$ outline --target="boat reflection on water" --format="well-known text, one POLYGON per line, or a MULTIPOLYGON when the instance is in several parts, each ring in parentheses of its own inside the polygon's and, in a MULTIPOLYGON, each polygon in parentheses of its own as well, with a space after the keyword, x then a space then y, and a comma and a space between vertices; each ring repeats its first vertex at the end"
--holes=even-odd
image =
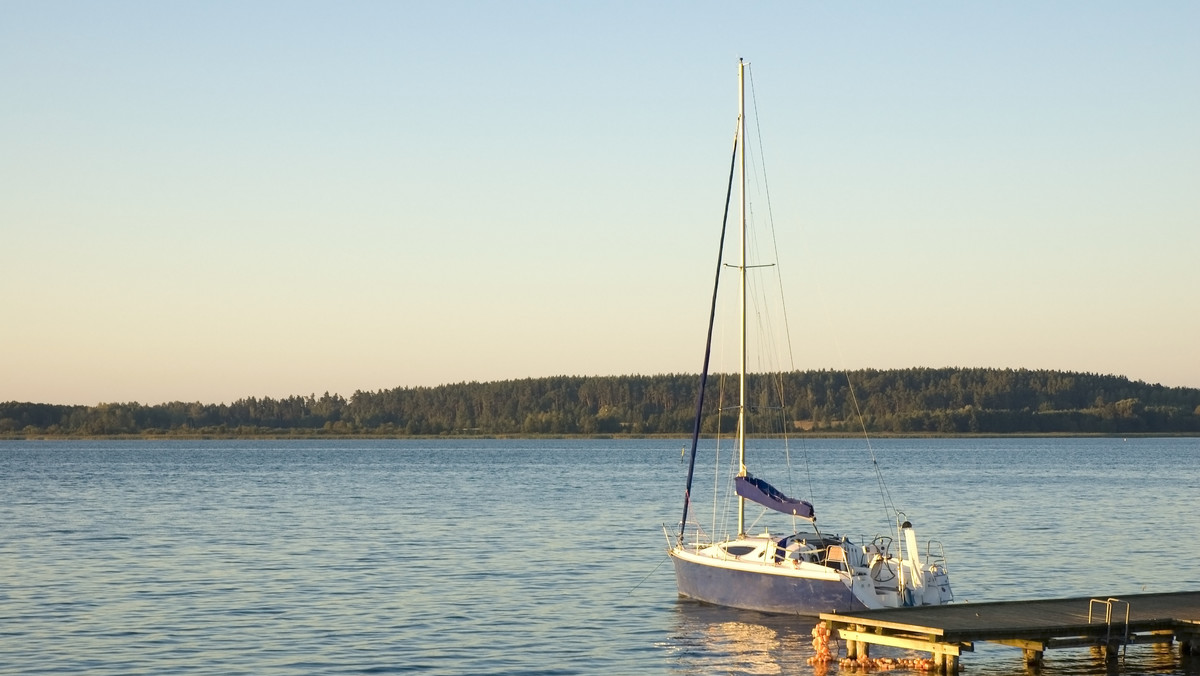
POLYGON ((676 627, 670 639, 670 647, 674 653, 673 672, 679 674, 702 674, 727 673, 761 675, 805 673, 823 674, 823 670, 806 662, 814 654, 811 644, 814 619, 791 616, 773 615, 682 600, 676 606, 676 627))

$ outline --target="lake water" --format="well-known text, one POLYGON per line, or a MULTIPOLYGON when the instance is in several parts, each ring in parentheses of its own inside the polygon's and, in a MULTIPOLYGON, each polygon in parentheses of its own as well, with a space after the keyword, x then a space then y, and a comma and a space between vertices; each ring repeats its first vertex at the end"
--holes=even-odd
MULTIPOLYGON (((684 474, 680 440, 174 441, 0 442, 0 674, 695 674, 809 674, 811 622, 704 606, 677 598, 661 525, 679 522, 684 474)), ((943 541, 958 602, 1200 589, 1200 439, 1055 439, 877 440, 872 445, 892 500, 927 538, 943 541)), ((808 440, 791 443, 792 479, 777 482, 813 499, 823 528, 859 538, 888 530, 878 485, 864 441, 808 440)), ((1200 674, 1200 660, 1181 664, 1177 648, 1130 647, 1126 673, 1200 674)), ((1020 650, 982 644, 962 658, 968 674, 1024 674, 1020 650)), ((1103 663, 1086 649, 1049 651, 1044 674, 1103 674, 1103 663)), ((779 480, 786 472, 780 442, 767 442, 756 454, 756 473, 779 480)), ((697 486, 714 482, 711 460, 697 468, 697 486)))

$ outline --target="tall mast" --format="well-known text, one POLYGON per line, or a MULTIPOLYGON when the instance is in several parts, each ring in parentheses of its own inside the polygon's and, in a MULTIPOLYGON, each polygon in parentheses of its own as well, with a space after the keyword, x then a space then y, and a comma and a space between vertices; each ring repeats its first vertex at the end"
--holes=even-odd
MULTIPOLYGON (((746 471, 745 456, 746 414, 746 375, 747 357, 746 332, 746 160, 744 77, 745 64, 739 57, 738 72, 738 113, 739 173, 740 244, 739 280, 740 314, 740 361, 739 380, 738 437, 739 472, 744 475, 746 471)), ((744 536, 745 499, 739 496, 738 501, 738 536, 744 536)))

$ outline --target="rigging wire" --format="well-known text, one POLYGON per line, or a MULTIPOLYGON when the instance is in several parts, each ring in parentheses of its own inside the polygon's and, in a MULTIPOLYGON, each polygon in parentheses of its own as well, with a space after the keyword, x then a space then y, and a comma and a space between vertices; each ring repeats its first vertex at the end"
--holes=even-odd
MULTIPOLYGON (((791 322, 788 315, 781 270, 777 262, 781 261, 770 194, 764 147, 754 82, 753 68, 748 66, 752 108, 754 116, 754 125, 757 144, 757 161, 753 165, 756 169, 761 164, 762 176, 762 191, 766 202, 767 220, 769 227, 772 260, 776 261, 775 276, 778 286, 779 301, 782 314, 784 339, 787 356, 788 369, 791 373, 796 371, 792 337, 790 331, 791 322)), ((780 408, 780 424, 783 437, 786 464, 789 484, 794 486, 789 439, 787 427, 787 410, 783 374, 777 373, 774 382, 780 408)), ((806 446, 801 443, 801 455, 804 461, 806 481, 808 485, 808 496, 810 501, 814 499, 813 482, 806 446)), ((765 334, 773 338, 776 334, 773 328, 765 334)), ((758 175, 756 170, 755 175, 756 180, 758 175)))
POLYGON ((895 507, 880 468, 865 424, 865 420, 851 379, 847 372, 847 385, 856 414, 866 442, 879 487, 886 520, 891 521, 894 514, 899 514, 895 507))
MULTIPOLYGON (((762 165, 763 192, 765 196, 768 222, 770 226, 771 241, 774 254, 774 260, 779 261, 778 249, 772 203, 770 197, 769 182, 767 174, 760 122, 756 98, 752 68, 748 68, 750 78, 752 107, 754 112, 759 161, 762 165)), ((784 318, 783 326, 785 337, 790 369, 795 371, 794 355, 790 333, 790 323, 787 318, 786 298, 783 292, 782 274, 777 272, 776 277, 779 281, 780 295, 780 301, 784 318)))
MULTIPOLYGON (((748 67, 751 95, 758 149, 758 161, 753 165, 756 169, 761 163, 763 192, 766 200, 767 215, 775 261, 780 260, 768 180, 760 121, 752 68, 748 67)), ((850 377, 847 372, 847 384, 857 419, 864 435, 879 489, 887 521, 891 521, 893 514, 898 514, 885 480, 867 430, 864 417, 850 377)), ((781 308, 784 318, 783 326, 790 369, 795 372, 794 357, 790 332, 790 322, 787 317, 786 297, 783 293, 782 273, 777 270, 776 275, 780 289, 779 295, 781 308)), ((811 500, 813 495, 812 479, 807 452, 801 454, 805 461, 805 472, 809 486, 809 495, 811 500)), ((779 376, 779 392, 781 407, 784 401, 783 377, 779 376)), ((788 455, 789 481, 791 468, 789 450, 788 455)), ((785 426, 785 450, 787 450, 786 431, 785 426)), ((787 416, 781 416, 785 423, 787 416)))
MULTIPOLYGON (((733 185, 733 181, 740 132, 735 131, 733 149, 731 156, 730 171, 722 223, 721 233, 708 326, 702 371, 697 400, 687 480, 685 489, 683 513, 680 524, 678 542, 682 545, 687 522, 687 516, 691 500, 691 492, 697 447, 703 418, 703 407, 711 354, 712 338, 716 312, 724 245, 733 185)), ((739 131, 743 125, 739 115, 738 126, 739 131)))
MULTIPOLYGON (((722 414, 725 409, 724 402, 726 376, 723 372, 719 380, 717 415, 717 428, 715 436, 716 454, 714 461, 713 526, 711 531, 715 534, 719 532, 721 541, 729 538, 725 529, 729 521, 731 497, 732 492, 727 488, 724 494, 726 496, 720 521, 717 519, 718 501, 714 498, 720 494, 721 479, 722 475, 730 476, 736 472, 722 472, 720 457, 723 429, 722 414), (718 524, 722 524, 722 530, 718 532, 718 524)), ((731 462, 736 461, 736 454, 731 454, 731 462)), ((732 484, 731 477, 727 483, 732 484)))
MULTIPOLYGON (((781 333, 785 341, 786 359, 790 372, 795 372, 795 359, 781 271, 778 264, 780 257, 763 149, 763 142, 752 69, 748 68, 755 133, 758 137, 755 149, 746 139, 741 139, 742 150, 748 157, 757 152, 753 162, 748 162, 756 193, 765 196, 769 240, 759 241, 756 229, 750 228, 747 243, 756 260, 774 261, 763 266, 746 263, 747 267, 775 267, 775 281, 778 286, 779 306, 783 321, 782 331, 777 331, 772 321, 772 313, 764 311, 765 285, 759 283, 757 275, 748 276, 755 325, 764 349, 755 351, 754 356, 759 372, 768 384, 767 392, 778 398, 778 420, 782 434, 789 483, 793 483, 789 437, 784 374, 776 365, 767 363, 771 354, 783 357, 785 353, 776 342, 781 333), (760 247, 763 243, 769 247, 769 254, 764 256, 760 247)), ((721 464, 720 453, 724 426, 726 373, 722 372, 719 379, 716 424, 717 457, 714 466, 714 495, 725 495, 724 508, 720 510, 717 499, 713 503, 713 534, 718 535, 718 523, 727 524, 735 495, 732 478, 740 468, 736 467, 725 475, 730 478, 725 489, 721 490, 721 464)), ((847 371, 847 383, 854 410, 865 438, 888 522, 896 511, 868 432, 857 394, 847 371)), ((813 478, 806 446, 801 443, 809 499, 814 499, 813 478)), ((756 404, 746 401, 747 409, 775 409, 769 399, 756 404)), ((758 222, 752 201, 748 196, 746 208, 748 221, 758 222)), ((737 465, 737 454, 731 454, 729 463, 737 465)), ((762 518, 761 513, 750 525, 755 525, 762 518)), ((728 532, 719 533, 722 539, 728 539, 728 532)), ((722 265, 723 252, 718 259, 718 268, 722 265)), ((810 525, 820 535, 816 522, 810 525)), ((685 511, 690 498, 689 494, 685 499, 685 511)), ((735 154, 739 140, 735 134, 735 154)), ((726 262, 725 267, 737 267, 726 262)), ((720 332, 722 343, 726 336, 720 332)))

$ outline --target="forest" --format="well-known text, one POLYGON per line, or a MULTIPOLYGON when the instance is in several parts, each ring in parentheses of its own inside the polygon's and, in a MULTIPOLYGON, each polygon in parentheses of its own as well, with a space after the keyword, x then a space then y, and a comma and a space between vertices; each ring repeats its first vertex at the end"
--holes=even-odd
MULTIPOLYGON (((173 402, 161 404, 116 403, 82 406, 14 402, 0 403, 0 438, 139 436, 384 436, 691 435, 700 378, 692 373, 648 376, 562 376, 355 392, 347 398, 337 394, 241 399, 229 404, 173 402)), ((749 434, 944 434, 1200 434, 1200 388, 1165 387, 1117 376, 1042 370, 965 368, 916 368, 895 370, 800 371, 771 376, 753 375, 747 380, 753 395, 747 402, 749 434)), ((735 429, 736 377, 714 375, 709 378, 702 427, 706 435, 735 429)))

